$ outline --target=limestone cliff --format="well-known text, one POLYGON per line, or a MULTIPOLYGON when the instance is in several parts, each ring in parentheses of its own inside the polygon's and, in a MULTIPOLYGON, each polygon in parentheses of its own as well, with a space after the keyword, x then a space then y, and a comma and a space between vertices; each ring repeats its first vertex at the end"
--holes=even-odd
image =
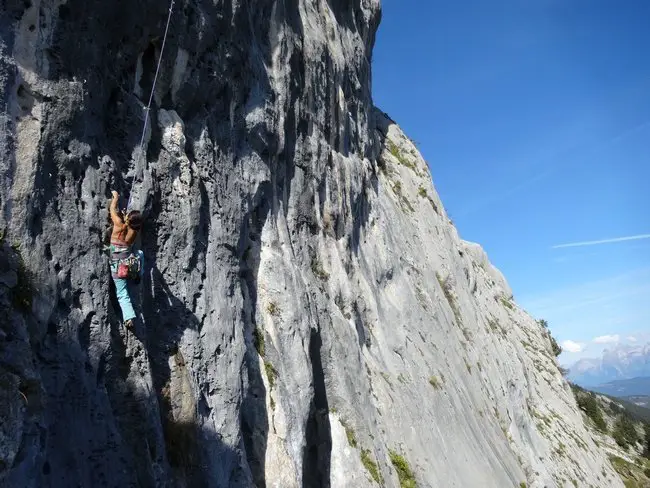
POLYGON ((138 158, 144 109, 159 60, 168 1, 3 0, 0 21, 0 229, 4 229, 0 257, 0 485, 10 487, 299 487, 391 487, 622 486, 608 462, 587 433, 569 387, 560 375, 545 331, 513 302, 509 287, 478 245, 462 241, 446 215, 423 159, 394 123, 371 105, 370 58, 380 14, 378 0, 177 0, 145 140, 145 158, 138 158), (133 182, 135 204, 146 210, 147 222, 139 243, 146 256, 146 277, 133 296, 140 316, 134 334, 123 329, 102 245, 109 191, 116 188, 126 198, 133 182))

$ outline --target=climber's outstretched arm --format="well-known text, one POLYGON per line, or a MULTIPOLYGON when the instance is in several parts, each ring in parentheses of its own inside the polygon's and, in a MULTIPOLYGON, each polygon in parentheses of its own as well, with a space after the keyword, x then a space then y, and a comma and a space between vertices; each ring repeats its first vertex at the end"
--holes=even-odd
POLYGON ((109 210, 112 222, 116 226, 122 227, 123 223, 118 211, 118 203, 119 195, 116 191, 112 191, 112 199, 110 203, 109 210))

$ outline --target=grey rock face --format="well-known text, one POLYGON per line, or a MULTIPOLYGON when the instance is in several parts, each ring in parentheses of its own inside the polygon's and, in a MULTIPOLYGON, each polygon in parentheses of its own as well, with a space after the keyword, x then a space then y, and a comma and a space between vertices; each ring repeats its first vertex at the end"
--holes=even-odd
POLYGON ((143 159, 138 147, 146 102, 160 53, 167 1, 103 2, 96 0, 5 1, 1 18, 0 221, 8 243, 20 243, 19 256, 5 245, 0 256, 0 415, 0 484, 11 487, 125 486, 328 487, 398 486, 397 455, 403 457, 419 486, 567 486, 574 480, 585 486, 621 486, 605 458, 588 436, 569 390, 558 371, 545 332, 512 302, 509 286, 477 245, 461 241, 445 214, 423 159, 395 124, 371 106, 370 55, 380 15, 378 0, 262 2, 178 0, 155 94, 143 159), (133 204, 147 213, 139 244, 146 256, 146 278, 132 293, 139 317, 134 334, 124 330, 102 247, 109 190, 118 188, 125 200, 133 183, 133 204))

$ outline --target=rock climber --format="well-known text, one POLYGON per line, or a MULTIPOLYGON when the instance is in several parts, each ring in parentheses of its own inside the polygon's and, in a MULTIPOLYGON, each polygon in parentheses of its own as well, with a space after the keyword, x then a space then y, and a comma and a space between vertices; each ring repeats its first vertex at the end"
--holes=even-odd
POLYGON ((111 275, 115 284, 117 297, 122 313, 125 326, 129 329, 133 327, 133 320, 136 316, 129 294, 128 287, 129 280, 139 283, 143 275, 144 257, 142 250, 133 253, 132 246, 142 226, 143 220, 141 213, 136 210, 121 212, 118 209, 119 194, 112 190, 112 199, 109 206, 110 217, 113 224, 110 241, 110 257, 111 275))

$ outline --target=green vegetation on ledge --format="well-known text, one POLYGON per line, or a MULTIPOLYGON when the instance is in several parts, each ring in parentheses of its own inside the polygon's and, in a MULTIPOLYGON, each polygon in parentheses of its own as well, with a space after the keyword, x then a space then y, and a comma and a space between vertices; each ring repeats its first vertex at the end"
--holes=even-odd
POLYGON ((398 161, 402 165, 410 169, 415 172, 419 175, 417 168, 414 163, 410 161, 405 157, 401 153, 399 149, 391 140, 387 139, 386 141, 386 145, 389 151, 398 161))
POLYGON ((619 415, 614 425, 613 429, 612 436, 618 445, 626 449, 629 446, 635 445, 640 439, 635 426, 630 417, 626 415, 619 415))
POLYGON ((382 485, 383 483, 383 479, 376 463, 371 454, 369 450, 362 449, 361 454, 361 461, 362 463, 373 479, 377 484, 382 485))
POLYGON ((269 361, 265 361, 264 364, 269 383, 271 389, 272 388, 273 388, 278 375, 277 371, 269 361))
POLYGON ((597 428, 603 433, 607 433, 607 425, 605 421, 601 410, 595 397, 595 396, 585 393, 577 393, 574 391, 578 405, 594 423, 597 428))
POLYGON ((258 327, 256 327, 253 332, 253 338, 254 346, 260 356, 263 357, 265 356, 265 341, 264 332, 258 327))
POLYGON ((442 388, 442 384, 440 380, 434 375, 433 375, 429 378, 429 382, 433 388, 437 390, 442 388))
POLYGON ((416 488, 417 484, 414 476, 408 463, 404 457, 394 451, 390 450, 389 455, 392 463, 397 473, 400 484, 400 488, 416 488))
POLYGON ((348 443, 350 446, 356 448, 358 445, 355 433, 353 429, 343 420, 341 418, 341 423, 345 430, 348 443))

